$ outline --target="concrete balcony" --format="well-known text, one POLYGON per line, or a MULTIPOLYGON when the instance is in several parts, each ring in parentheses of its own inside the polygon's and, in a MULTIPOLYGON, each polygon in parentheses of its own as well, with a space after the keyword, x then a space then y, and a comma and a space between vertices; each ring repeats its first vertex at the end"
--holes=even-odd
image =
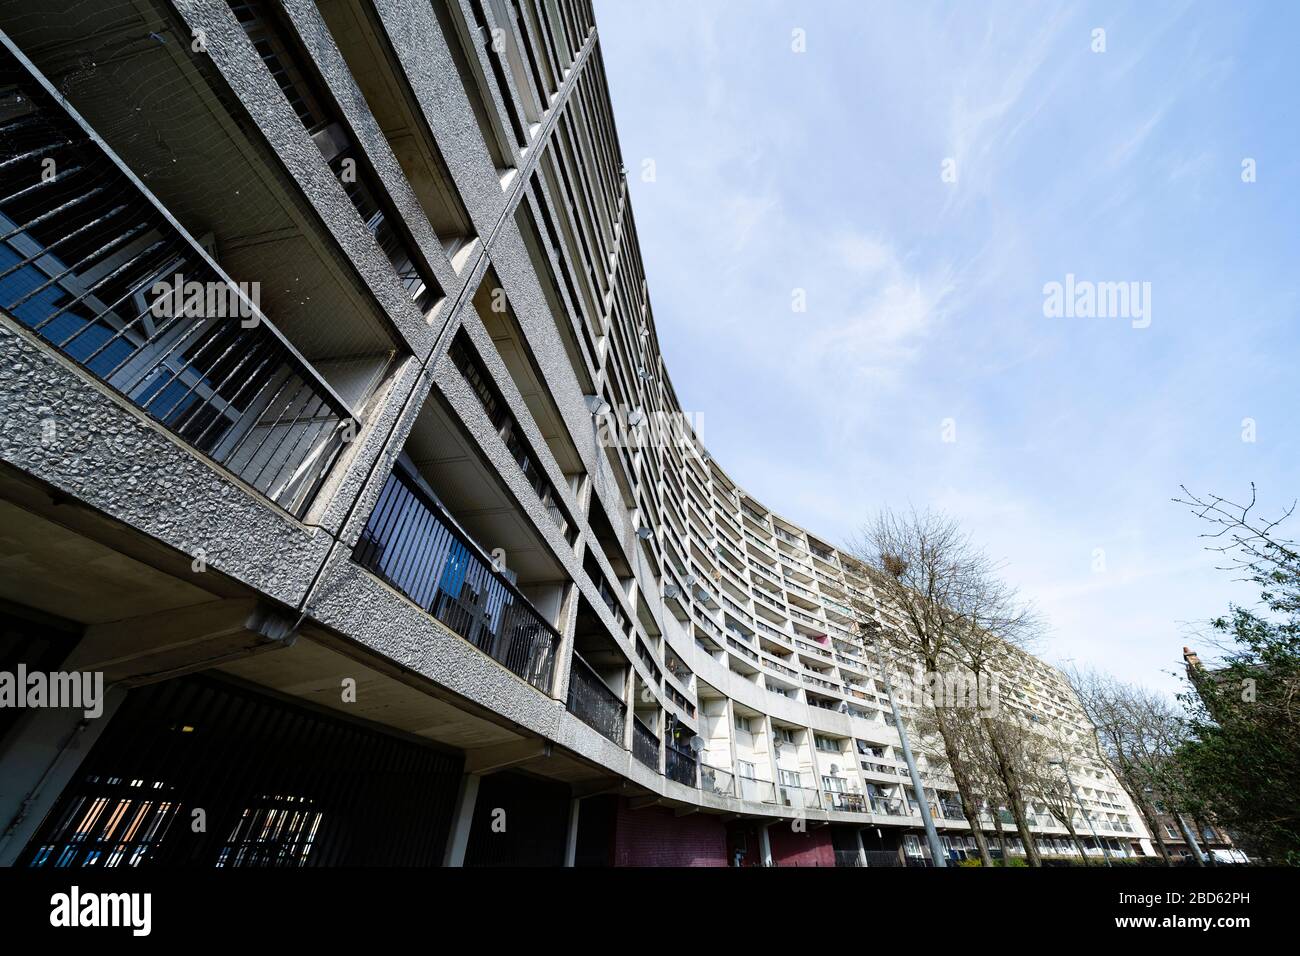
POLYGON ((303 516, 359 424, 348 404, 261 311, 247 286, 237 285, 169 213, 9 47, 0 48, 0 74, 19 91, 19 107, 0 121, 0 309, 7 320, 76 364, 197 451, 295 516, 303 516))

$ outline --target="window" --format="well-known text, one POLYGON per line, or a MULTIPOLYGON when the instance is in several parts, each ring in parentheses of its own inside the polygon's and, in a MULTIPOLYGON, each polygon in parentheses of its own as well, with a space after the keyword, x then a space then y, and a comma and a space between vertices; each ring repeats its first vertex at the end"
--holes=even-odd
POLYGON ((796 735, 794 731, 789 728, 780 727, 776 729, 776 735, 778 740, 783 743, 796 744, 796 735))
POLYGON ((755 768, 753 762, 743 761, 737 761, 737 771, 738 775, 749 779, 755 779, 755 768))
POLYGON ((841 753, 840 744, 834 739, 817 734, 815 737, 815 745, 818 750, 831 753, 841 753))
POLYGON ((801 787, 801 776, 798 771, 786 770, 779 770, 780 781, 783 786, 801 787))
POLYGON ((738 714, 736 714, 734 720, 735 729, 747 733, 751 732, 751 719, 738 714))

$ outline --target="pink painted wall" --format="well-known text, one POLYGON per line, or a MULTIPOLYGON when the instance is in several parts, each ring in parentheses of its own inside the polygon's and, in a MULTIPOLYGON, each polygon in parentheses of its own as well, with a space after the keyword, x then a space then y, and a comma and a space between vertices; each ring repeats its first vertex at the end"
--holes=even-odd
POLYGON ((669 810, 654 808, 631 810, 626 801, 621 801, 618 809, 615 832, 614 866, 726 867, 726 829, 720 817, 700 813, 677 817, 669 810))
POLYGON ((830 828, 826 826, 811 828, 803 832, 794 832, 790 821, 780 821, 769 826, 768 831, 773 861, 776 866, 809 867, 814 866, 835 867, 835 859, 830 828))

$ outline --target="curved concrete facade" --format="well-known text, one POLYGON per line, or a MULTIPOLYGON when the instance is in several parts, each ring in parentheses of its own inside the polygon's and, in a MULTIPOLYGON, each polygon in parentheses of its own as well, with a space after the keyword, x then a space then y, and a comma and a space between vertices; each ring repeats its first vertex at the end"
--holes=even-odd
MULTIPOLYGON (((294 516, 40 337, 16 313, 3 315, 4 460, 18 486, 54 489, 86 513, 73 530, 202 593, 172 603, 205 607, 236 597, 264 601, 296 629, 297 644, 263 653, 185 662, 460 752, 470 781, 508 766, 570 784, 575 801, 611 791, 631 801, 771 821, 797 819, 914 835, 920 826, 869 636, 891 618, 866 579, 837 548, 757 501, 697 444, 660 353, 595 26, 587 0, 260 0, 153 0, 145 17, 160 35, 203 39, 201 53, 142 46, 113 69, 176 94, 155 102, 164 141, 190 147, 187 175, 163 165, 98 85, 67 84, 93 29, 138 33, 107 3, 104 24, 70 28, 57 10, 0 24, 58 103, 103 138, 104 149, 196 239, 214 235, 215 261, 233 280, 263 283, 265 315, 328 386, 349 396, 356 430, 303 513, 294 516), (434 572, 359 561, 365 542, 397 547, 381 515, 395 466, 426 496, 425 528, 455 526, 470 561, 480 559, 531 605, 554 633, 544 679, 528 679, 474 635, 503 636, 493 611, 434 572), (483 614, 473 633, 449 623, 457 599, 483 614), (220 178, 260 191, 257 209, 245 206, 220 178), (60 443, 33 440, 54 409, 60 443), (318 274, 316 309, 293 282, 318 274), (352 701, 336 693, 351 678, 361 690, 352 701), (412 299, 420 281, 437 295, 412 299)), ((1146 837, 1132 803, 1104 765, 1082 761, 1073 772, 1098 834, 1122 852, 1146 837)), ((1027 713, 1089 731, 1070 689, 1052 668, 1024 655, 1013 695, 1027 713)), ((937 826, 965 846, 944 767, 921 760, 937 826)), ((477 783, 466 784, 446 858, 462 861, 477 783)), ((1037 827, 1050 846, 1063 842, 1065 829, 1038 810, 1037 827)), ((96 631, 96 614, 64 605, 64 614, 96 631)), ((15 490, 9 498, 54 521, 15 490)))

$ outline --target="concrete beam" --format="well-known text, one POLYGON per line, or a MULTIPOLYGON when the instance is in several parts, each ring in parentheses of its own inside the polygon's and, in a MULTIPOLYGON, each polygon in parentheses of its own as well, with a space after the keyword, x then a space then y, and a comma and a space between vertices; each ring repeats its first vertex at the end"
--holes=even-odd
POLYGON ((296 640, 295 617, 268 604, 250 598, 219 600, 87 627, 85 635, 63 665, 64 670, 103 671, 106 682, 130 687, 157 681, 208 668, 261 651, 291 647, 296 640))
POLYGON ((575 784, 571 788, 573 796, 580 799, 606 795, 626 795, 632 793, 644 793, 644 789, 625 779, 620 778, 612 781, 607 778, 575 784))
POLYGON ((465 757, 465 773, 481 775, 501 770, 541 757, 549 757, 552 752, 552 742, 540 739, 530 739, 468 750, 465 757))

